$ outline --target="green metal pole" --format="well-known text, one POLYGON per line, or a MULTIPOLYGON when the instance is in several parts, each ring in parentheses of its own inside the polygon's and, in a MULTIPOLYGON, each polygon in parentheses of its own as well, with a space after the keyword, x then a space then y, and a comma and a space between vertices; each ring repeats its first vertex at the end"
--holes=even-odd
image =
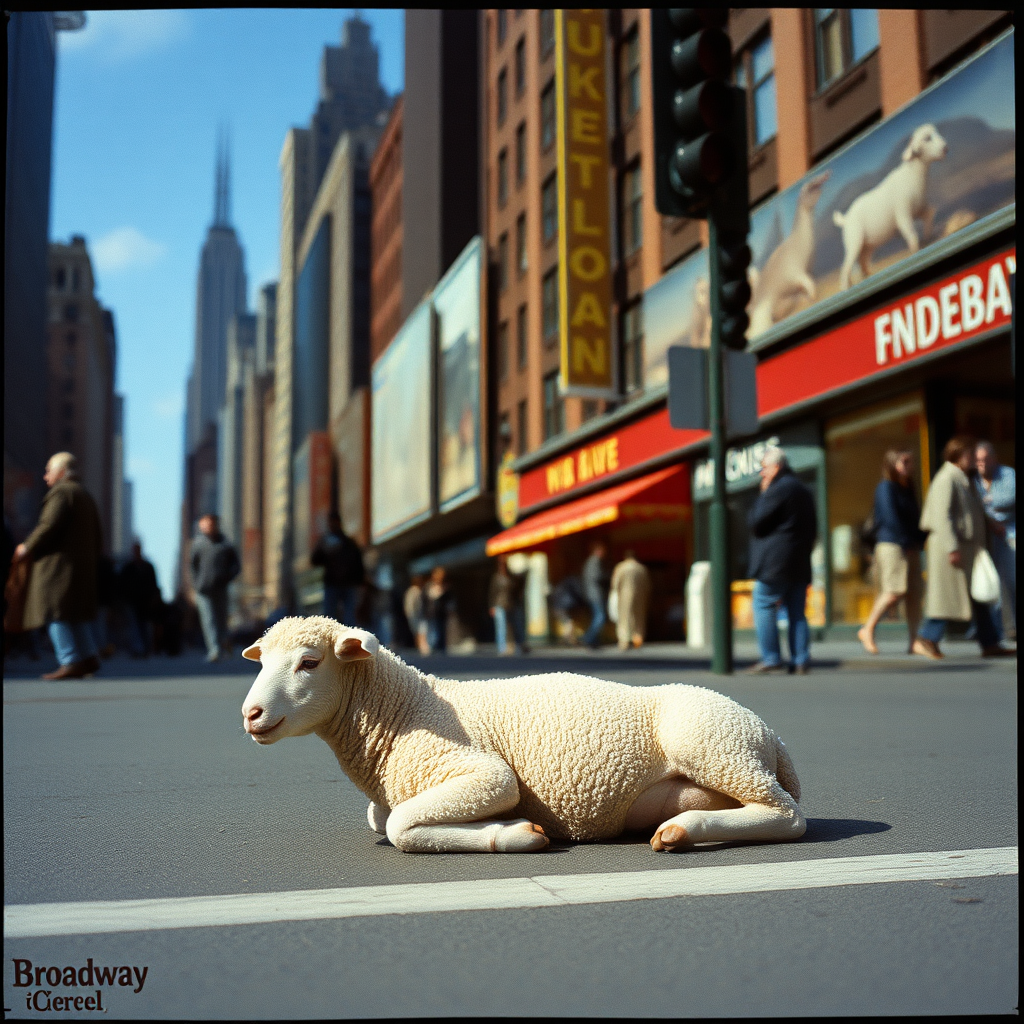
POLYGON ((711 436, 710 451, 713 467, 713 494, 710 509, 710 548, 713 624, 712 671, 717 674, 731 674, 733 670, 729 531, 725 475, 726 435, 722 349, 720 333, 722 314, 720 299, 719 238, 714 215, 708 218, 709 232, 710 293, 712 326, 708 363, 709 373, 709 412, 711 436))

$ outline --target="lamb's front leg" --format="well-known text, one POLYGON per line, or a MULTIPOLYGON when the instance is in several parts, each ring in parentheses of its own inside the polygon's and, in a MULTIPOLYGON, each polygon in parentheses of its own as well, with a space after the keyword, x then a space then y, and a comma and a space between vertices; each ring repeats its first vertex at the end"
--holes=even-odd
POLYGON ((418 794, 393 808, 386 822, 386 835, 395 847, 405 852, 533 852, 547 847, 549 842, 541 828, 525 819, 497 821, 492 818, 515 807, 519 800, 518 782, 512 768, 496 758, 476 761, 465 772, 418 794))
POLYGON ((386 834, 386 824, 390 813, 390 809, 371 801, 369 805, 367 815, 369 824, 372 830, 380 834, 386 834))

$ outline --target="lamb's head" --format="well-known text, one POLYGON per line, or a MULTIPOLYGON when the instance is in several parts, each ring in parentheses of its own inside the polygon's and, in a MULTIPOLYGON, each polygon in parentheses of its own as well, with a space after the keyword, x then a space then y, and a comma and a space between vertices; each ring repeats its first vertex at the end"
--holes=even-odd
POLYGON ((822 190, 830 176, 830 171, 826 171, 806 181, 800 189, 798 200, 801 206, 809 210, 815 207, 821 196, 822 190))
POLYGON ((945 158, 947 151, 947 145, 946 141, 932 124, 924 124, 915 129, 907 146, 902 155, 902 160, 906 162, 916 158, 926 164, 945 158))
POLYGON ((244 728, 257 743, 268 744, 287 736, 307 735, 329 720, 337 712, 344 693, 345 666, 374 656, 380 648, 376 637, 364 630, 344 626, 327 616, 285 618, 277 623, 256 643, 243 652, 244 658, 261 662, 262 667, 242 706, 244 728))

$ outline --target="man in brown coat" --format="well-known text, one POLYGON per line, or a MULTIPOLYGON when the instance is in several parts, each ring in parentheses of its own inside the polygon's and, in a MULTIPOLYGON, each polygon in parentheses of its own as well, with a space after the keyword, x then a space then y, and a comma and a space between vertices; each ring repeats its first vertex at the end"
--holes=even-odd
POLYGON ((75 456, 62 451, 49 458, 44 476, 49 489, 43 501, 39 521, 32 533, 15 551, 15 560, 32 559, 33 564, 24 613, 24 627, 29 629, 47 626, 60 666, 55 672, 44 675, 44 679, 81 678, 98 670, 100 665, 91 624, 97 615, 97 567, 102 548, 100 519, 96 503, 77 479, 75 456))

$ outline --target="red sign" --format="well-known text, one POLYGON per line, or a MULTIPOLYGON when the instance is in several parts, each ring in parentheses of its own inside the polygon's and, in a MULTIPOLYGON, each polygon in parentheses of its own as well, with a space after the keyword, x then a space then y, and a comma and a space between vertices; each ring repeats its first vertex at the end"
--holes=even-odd
POLYGON ((1011 249, 860 317, 827 334, 763 360, 757 369, 758 411, 763 416, 909 362, 933 350, 952 346, 997 327, 1009 326, 1012 308, 1007 276, 1015 271, 1015 249, 1011 249))
MULTIPOLYGON (((757 366, 758 410, 761 417, 910 362, 931 351, 955 345, 993 329, 1009 325, 1012 312, 1008 278, 1015 270, 1015 249, 1010 249, 858 318, 830 332, 766 359, 757 366)), ((563 455, 521 474, 519 485, 519 517, 531 507, 563 493, 567 495, 601 477, 619 473, 676 450, 682 450, 708 437, 705 431, 671 429, 667 407, 613 432, 598 436, 563 455)))

